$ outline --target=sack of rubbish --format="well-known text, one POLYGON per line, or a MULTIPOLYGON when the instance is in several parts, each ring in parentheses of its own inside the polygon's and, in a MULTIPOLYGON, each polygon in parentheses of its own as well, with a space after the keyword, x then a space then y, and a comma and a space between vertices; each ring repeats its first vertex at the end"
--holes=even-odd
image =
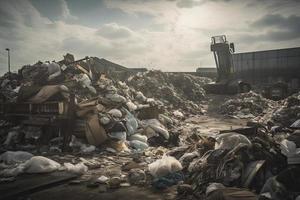
POLYGON ((59 169, 60 169, 61 165, 58 163, 52 160, 42 156, 34 156, 28 160, 24 163, 21 164, 14 168, 8 169, 3 170, 0 174, 2 176, 8 177, 12 176, 16 176, 23 173, 47 173, 55 171, 59 169))
POLYGON ((26 161, 33 157, 34 155, 28 152, 22 151, 8 151, 0 155, 0 161, 6 163, 4 164, 12 165, 17 163, 21 163, 26 161))
POLYGON ((215 149, 232 149, 238 145, 241 144, 251 145, 251 141, 245 136, 241 134, 235 133, 225 133, 218 135, 216 138, 215 149))
POLYGON ((159 177, 164 176, 170 173, 176 172, 182 170, 182 166, 180 162, 175 158, 171 156, 167 156, 165 155, 160 159, 159 159, 152 163, 148 165, 148 169, 149 169, 151 175, 155 177, 159 177))
POLYGON ((61 166, 60 164, 55 161, 52 160, 42 156, 34 156, 29 160, 24 163, 24 172, 27 173, 47 173, 52 172, 58 170, 61 166))
POLYGON ((62 169, 67 171, 73 173, 80 175, 81 175, 88 171, 88 167, 82 163, 77 163, 79 164, 74 165, 70 163, 64 163, 64 167, 63 165, 62 169))
POLYGON ((127 135, 129 136, 135 133, 138 127, 138 123, 136 119, 128 110, 124 109, 125 113, 126 111, 126 115, 125 117, 126 121, 127 135))
POLYGON ((112 109, 109 111, 107 112, 113 116, 113 117, 120 118, 122 117, 122 112, 118 109, 112 109))

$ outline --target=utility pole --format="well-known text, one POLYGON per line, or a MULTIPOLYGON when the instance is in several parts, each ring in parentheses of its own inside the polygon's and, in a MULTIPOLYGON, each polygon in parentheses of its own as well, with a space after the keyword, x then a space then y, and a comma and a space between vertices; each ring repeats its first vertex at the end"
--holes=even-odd
POLYGON ((10 49, 8 48, 4 49, 8 52, 8 67, 9 77, 9 81, 10 79, 10 73, 11 75, 10 66, 10 49))

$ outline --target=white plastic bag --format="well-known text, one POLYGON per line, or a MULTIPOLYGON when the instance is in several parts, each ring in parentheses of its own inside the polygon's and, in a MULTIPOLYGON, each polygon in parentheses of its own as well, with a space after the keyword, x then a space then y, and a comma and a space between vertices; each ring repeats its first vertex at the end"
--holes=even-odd
POLYGON ((129 111, 134 111, 138 108, 137 107, 133 102, 129 101, 126 103, 127 108, 128 106, 129 111))
POLYGON ((27 173, 45 173, 52 172, 58 170, 61 166, 60 164, 55 161, 52 160, 42 156, 34 156, 29 160, 24 163, 24 172, 27 173))
POLYGON ((155 177, 159 177, 164 176, 170 173, 176 172, 182 170, 182 166, 180 162, 175 158, 171 156, 167 156, 165 155, 160 159, 159 159, 152 163, 148 165, 148 169, 149 169, 151 175, 155 177))
POLYGON ((166 139, 168 140, 169 138, 169 133, 167 129, 156 119, 150 119, 148 120, 143 120, 142 123, 144 127, 150 126, 148 127, 150 127, 156 132, 160 134, 166 139))
POLYGON ((241 134, 230 132, 232 133, 225 133, 221 134, 216 137, 215 149, 232 149, 238 145, 241 144, 251 145, 252 144, 250 140, 245 136, 241 134))
POLYGON ((74 165, 70 163, 64 163, 64 165, 62 169, 66 170, 66 171, 81 175, 82 174, 83 174, 88 171, 88 167, 82 163, 77 163, 79 164, 74 165))
POLYGON ((18 166, 14 168, 8 169, 3 170, 0 174, 2 176, 8 177, 11 176, 16 176, 23 173, 46 173, 55 171, 59 169, 60 169, 61 165, 58 163, 52 160, 42 156, 36 156, 32 157, 24 163, 19 164, 18 166))
POLYGON ((148 138, 147 137, 147 136, 139 134, 134 134, 130 136, 129 139, 129 140, 133 141, 131 140, 138 140, 142 142, 147 143, 148 138))
POLYGON ((112 109, 109 111, 107 112, 113 116, 113 117, 120 118, 122 117, 122 112, 118 109, 112 109))

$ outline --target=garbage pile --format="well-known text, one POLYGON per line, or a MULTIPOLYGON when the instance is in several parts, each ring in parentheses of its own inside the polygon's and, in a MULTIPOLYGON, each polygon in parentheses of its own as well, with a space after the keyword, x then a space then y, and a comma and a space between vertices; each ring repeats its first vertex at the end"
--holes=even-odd
POLYGON ((277 106, 276 102, 267 99, 256 93, 252 91, 251 91, 247 93, 242 93, 234 96, 234 97, 227 100, 220 106, 219 111, 222 114, 238 118, 253 118, 259 116, 261 116, 271 111, 277 106))
POLYGON ((202 86, 212 81, 211 79, 204 77, 199 77, 187 74, 181 73, 166 73, 159 71, 149 71, 145 73, 140 73, 134 76, 128 78, 128 85, 134 88, 139 91, 143 92, 147 97, 152 97, 158 99, 167 105, 171 108, 180 108, 188 111, 193 113, 198 112, 202 109, 200 105, 201 101, 205 100, 205 92, 202 86))
POLYGON ((132 185, 151 186, 158 190, 165 190, 176 186, 178 198, 185 199, 294 199, 299 196, 300 130, 299 112, 300 104, 300 93, 292 95, 281 103, 282 107, 274 112, 270 110, 277 108, 277 103, 266 99, 253 92, 236 95, 220 106, 220 113, 240 118, 262 117, 268 112, 272 113, 272 120, 277 123, 281 123, 281 127, 268 124, 267 126, 254 120, 248 123, 246 128, 223 130, 218 134, 202 134, 188 120, 184 121, 186 114, 202 114, 202 104, 207 98, 202 86, 211 80, 180 73, 164 73, 160 71, 151 71, 133 76, 125 82, 108 78, 106 74, 96 74, 76 63, 70 64, 63 62, 38 63, 22 67, 17 74, 6 74, 0 78, 1 127, 0 134, 1 149, 0 162, 0 183, 13 181, 16 176, 26 173, 48 173, 56 171, 65 171, 81 175, 89 175, 89 180, 75 180, 72 184, 84 181, 89 188, 98 188, 100 192, 132 185), (14 119, 4 117, 9 112, 9 116, 16 114, 14 119), (57 126, 53 124, 62 117, 57 126), (20 110, 24 113, 14 113, 20 110))
MULTIPOLYGON (((98 145, 106 145, 117 151, 123 151, 128 147, 135 150, 144 150, 150 145, 169 145, 177 138, 167 129, 172 127, 174 122, 170 117, 175 115, 171 111, 167 111, 164 103, 153 98, 146 98, 143 93, 130 87, 125 82, 111 80, 103 74, 97 77, 92 80, 92 76, 73 66, 60 65, 54 62, 50 63, 44 63, 38 62, 38 64, 23 66, 18 75, 10 76, 5 75, 2 79, 2 84, 9 90, 14 93, 13 98, 5 93, 0 93, 6 98, 2 101, 13 103, 28 103, 41 104, 49 102, 58 101, 72 102, 72 93, 74 96, 74 108, 70 111, 74 113, 72 127, 72 135, 70 142, 70 146, 75 150, 86 152, 94 151, 98 145)), ((20 144, 24 145, 32 137, 36 141, 40 140, 42 129, 36 130, 35 127, 21 127, 18 123, 8 131, 4 144, 7 148, 17 145, 20 149, 20 144), (20 137, 20 135, 25 135, 25 137, 20 137), (22 138, 23 141, 18 140, 22 138)), ((63 137, 59 135, 57 130, 53 138, 48 146, 51 150, 61 152, 63 137)), ((176 115, 184 115, 179 111, 175 110, 176 115)))
POLYGON ((273 112, 273 113, 270 120, 274 122, 276 124, 283 126, 289 126, 293 124, 296 120, 300 119, 300 94, 299 92, 297 93, 292 95, 285 99, 281 102, 280 103, 281 106, 273 112))
POLYGON ((269 129, 261 124, 252 124, 254 127, 248 128, 224 131, 215 137, 193 136, 190 141, 192 141, 184 146, 176 148, 168 152, 168 155, 173 156, 181 162, 183 168, 182 171, 186 176, 185 183, 189 185, 193 192, 193 195, 200 199, 218 199, 224 197, 220 199, 259 199, 294 199, 299 195, 300 187, 293 184, 298 184, 300 173, 299 166, 293 167, 296 163, 298 166, 300 157, 299 150, 299 143, 295 144, 294 142, 299 141, 299 133, 292 130, 285 132, 285 139, 280 142, 276 141, 269 129), (291 172, 295 176, 287 178, 283 177, 291 172), (227 193, 224 190, 232 191, 227 193), (290 188, 292 184, 294 188, 290 188))

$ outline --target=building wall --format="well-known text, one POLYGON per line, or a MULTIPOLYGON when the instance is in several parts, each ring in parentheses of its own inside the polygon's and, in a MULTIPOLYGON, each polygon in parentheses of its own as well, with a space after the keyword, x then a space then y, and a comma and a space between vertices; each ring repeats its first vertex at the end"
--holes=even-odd
POLYGON ((258 83, 269 83, 275 81, 282 80, 288 82, 299 82, 295 84, 299 85, 300 73, 300 48, 291 48, 287 49, 284 49, 244 53, 238 53, 233 55, 233 67, 236 78, 240 78, 253 84, 258 83))

